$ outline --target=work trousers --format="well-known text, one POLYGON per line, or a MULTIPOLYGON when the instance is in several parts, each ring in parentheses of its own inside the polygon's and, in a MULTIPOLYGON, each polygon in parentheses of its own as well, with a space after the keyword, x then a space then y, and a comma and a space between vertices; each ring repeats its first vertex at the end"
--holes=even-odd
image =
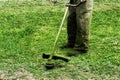
MULTIPOLYGON (((82 50, 88 50, 89 42, 89 31, 91 20, 92 13, 93 7, 93 0, 87 0, 87 1, 83 3, 76 7, 69 7, 69 12, 67 24, 67 28, 68 40, 68 44, 74 45, 75 47, 76 48, 82 50)), ((69 3, 76 4, 77 4, 76 1, 78 0, 74 0, 69 3)))

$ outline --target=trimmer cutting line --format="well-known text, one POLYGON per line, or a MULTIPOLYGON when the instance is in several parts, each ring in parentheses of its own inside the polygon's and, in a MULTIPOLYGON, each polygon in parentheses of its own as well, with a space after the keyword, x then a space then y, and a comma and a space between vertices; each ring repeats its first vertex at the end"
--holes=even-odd
POLYGON ((59 30, 56 37, 53 47, 52 51, 50 55, 44 54, 41 56, 44 58, 48 58, 48 62, 46 63, 46 67, 47 69, 51 69, 54 68, 54 62, 53 64, 52 59, 60 59, 66 62, 70 61, 69 60, 69 58, 58 55, 53 55, 55 54, 55 50, 57 42, 61 32, 62 28, 63 25, 68 11, 68 7, 66 7, 66 10, 63 17, 61 24, 59 28, 59 30))

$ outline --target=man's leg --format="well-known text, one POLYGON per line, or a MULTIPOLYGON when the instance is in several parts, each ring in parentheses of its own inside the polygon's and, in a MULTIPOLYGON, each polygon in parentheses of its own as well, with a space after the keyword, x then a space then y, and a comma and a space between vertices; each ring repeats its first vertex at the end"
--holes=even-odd
POLYGON ((69 13, 67 21, 67 41, 68 39, 67 44, 64 45, 60 48, 73 48, 75 43, 76 33, 76 25, 77 27, 76 20, 76 12, 74 11, 76 11, 74 7, 69 7, 69 13))
POLYGON ((76 49, 81 52, 86 53, 88 51, 89 39, 89 27, 91 22, 91 18, 93 6, 93 0, 86 0, 88 1, 82 4, 78 7, 76 9, 76 14, 77 24, 77 28, 76 43, 76 49))

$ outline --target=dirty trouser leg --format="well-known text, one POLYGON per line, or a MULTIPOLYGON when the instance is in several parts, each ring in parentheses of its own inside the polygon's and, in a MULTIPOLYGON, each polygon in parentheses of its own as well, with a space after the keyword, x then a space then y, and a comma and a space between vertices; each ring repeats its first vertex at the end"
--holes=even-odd
POLYGON ((69 13, 67 23, 67 28, 68 40, 68 44, 73 45, 74 47, 76 36, 76 25, 77 27, 76 22, 76 16, 75 7, 69 7, 69 13))
POLYGON ((76 49, 83 50, 84 50, 88 51, 89 39, 89 28, 91 20, 91 16, 93 7, 93 0, 86 0, 88 1, 80 5, 76 8, 76 12, 77 26, 76 42, 76 49))

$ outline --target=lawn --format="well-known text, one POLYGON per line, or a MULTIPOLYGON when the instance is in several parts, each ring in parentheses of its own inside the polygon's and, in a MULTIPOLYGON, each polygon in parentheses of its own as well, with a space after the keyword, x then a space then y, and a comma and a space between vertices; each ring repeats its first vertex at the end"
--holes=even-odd
MULTIPOLYGON (((4 0, 0 0, 0 80, 4 79, 11 80, 16 80, 20 79, 21 80, 119 80, 120 76, 120 36, 119 38, 120 32, 120 1, 118 0, 95 0, 94 3, 93 17, 90 29, 90 42, 89 46, 90 48, 88 53, 84 55, 80 55, 76 57, 70 57, 71 61, 67 63, 60 60, 58 60, 54 61, 56 65, 55 69, 51 70, 46 70, 45 65, 47 61, 47 59, 43 59, 42 57, 42 53, 51 53, 51 52, 55 38, 57 33, 65 10, 65 6, 55 5, 51 4, 49 1, 33 0, 9 0, 11 1, 4 0)), ((56 52, 58 54, 65 55, 64 51, 59 48, 61 45, 67 42, 66 25, 66 20, 65 22, 57 45, 56 52)))

